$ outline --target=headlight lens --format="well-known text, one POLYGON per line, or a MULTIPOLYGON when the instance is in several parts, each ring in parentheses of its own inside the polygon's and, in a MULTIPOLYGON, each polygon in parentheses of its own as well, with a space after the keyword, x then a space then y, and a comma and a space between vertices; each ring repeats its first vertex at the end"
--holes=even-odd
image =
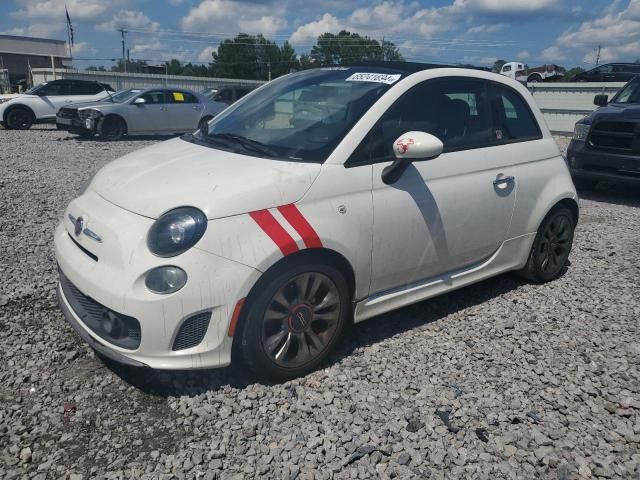
POLYGON ((153 254, 162 257, 171 257, 179 255, 192 247, 198 242, 205 232, 207 225, 207 218, 203 212, 193 207, 181 207, 166 213, 157 220, 152 226, 148 234, 147 243, 150 250, 153 254))
POLYGON ((178 267, 172 266, 163 266, 150 271, 147 275, 145 280, 145 284, 148 289, 155 293, 162 294, 168 294, 173 293, 181 289, 187 283, 187 275, 185 271, 178 267))
POLYGON ((91 109, 86 109, 88 110, 80 110, 78 113, 79 118, 83 120, 91 118, 92 119, 98 118, 99 117, 103 114, 99 111, 91 109))
POLYGON ((587 124, 579 124, 579 123, 575 125, 574 130, 573 138, 574 140, 585 141, 588 135, 591 125, 587 124))

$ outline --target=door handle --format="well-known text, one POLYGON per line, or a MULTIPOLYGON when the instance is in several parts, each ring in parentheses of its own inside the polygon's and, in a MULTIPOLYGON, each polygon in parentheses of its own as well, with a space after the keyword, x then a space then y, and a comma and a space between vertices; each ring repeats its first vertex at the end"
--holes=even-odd
POLYGON ((507 185, 515 182, 515 177, 513 176, 504 176, 503 174, 499 174, 493 182, 494 186, 496 186, 507 185))
POLYGON ((201 108, 201 107, 196 105, 196 106, 191 107, 195 110, 200 110, 201 108))

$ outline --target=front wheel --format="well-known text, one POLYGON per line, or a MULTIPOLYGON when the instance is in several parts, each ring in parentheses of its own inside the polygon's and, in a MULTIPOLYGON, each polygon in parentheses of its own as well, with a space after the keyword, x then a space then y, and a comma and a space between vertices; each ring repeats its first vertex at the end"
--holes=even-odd
POLYGON ((99 128, 99 135, 102 139, 109 140, 120 140, 124 136, 126 129, 124 121, 117 117, 114 116, 105 118, 99 128))
POLYGON ((22 130, 27 130, 31 128, 35 120, 32 112, 26 108, 21 107, 17 107, 10 110, 7 114, 6 118, 6 122, 7 126, 11 129, 22 130))
POLYGON ((549 213, 540 226, 526 265, 519 273, 526 279, 539 283, 544 283, 558 278, 566 265, 571 251, 576 223, 576 217, 570 209, 560 206, 549 213))
POLYGON ((283 273, 271 275, 246 307, 247 311, 241 334, 241 351, 244 361, 259 377, 274 380, 285 380, 306 374, 319 365, 333 349, 343 330, 350 313, 349 288, 342 274, 328 264, 303 264, 286 269, 283 273))

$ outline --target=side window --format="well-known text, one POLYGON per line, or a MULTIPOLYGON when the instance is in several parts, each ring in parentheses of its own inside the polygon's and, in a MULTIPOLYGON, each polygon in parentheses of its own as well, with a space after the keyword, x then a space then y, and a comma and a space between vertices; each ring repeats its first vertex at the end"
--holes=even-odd
POLYGON ((45 96, 52 96, 67 95, 68 93, 67 82, 63 81, 55 81, 47 84, 39 93, 40 95, 45 96))
POLYGON ((103 90, 99 84, 92 82, 77 81, 73 81, 70 90, 69 95, 95 95, 103 90))
POLYGON ((141 97, 144 98, 147 104, 162 104, 167 103, 165 93, 164 91, 151 91, 142 95, 141 97))
POLYGON ((230 102, 232 101, 232 97, 233 91, 231 88, 226 88, 219 91, 214 98, 214 100, 219 101, 226 102, 230 102))
POLYGON ((518 93, 511 89, 502 85, 494 84, 493 88, 495 93, 493 104, 493 108, 496 136, 505 142, 531 140, 541 138, 541 133, 537 123, 527 103, 518 93))
POLYGON ((503 69, 503 72, 507 72, 511 71, 511 65, 505 65, 503 69))
POLYGON ((457 77, 427 81, 414 87, 407 92, 389 108, 365 138, 349 161, 350 165, 394 160, 393 144, 397 138, 409 131, 420 131, 432 134, 443 142, 445 152, 479 148, 495 145, 499 142, 493 127, 488 96, 488 83, 482 80, 457 77))
POLYGON ((179 91, 170 91, 170 97, 171 103, 184 104, 189 104, 198 103, 197 98, 189 92, 179 91))
POLYGON ((236 90, 236 100, 239 100, 250 92, 250 90, 245 88, 239 88, 237 89, 236 90))

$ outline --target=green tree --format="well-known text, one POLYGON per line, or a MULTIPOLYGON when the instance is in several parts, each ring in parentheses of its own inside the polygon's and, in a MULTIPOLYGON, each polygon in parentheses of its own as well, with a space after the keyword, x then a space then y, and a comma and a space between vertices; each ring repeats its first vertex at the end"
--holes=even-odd
POLYGON ((499 59, 494 62, 494 64, 491 70, 495 73, 499 73, 503 66, 507 63, 505 60, 499 59))
POLYGON ((348 65, 376 61, 404 61, 403 57, 393 42, 384 41, 382 45, 378 41, 367 36, 363 36, 343 30, 337 34, 325 33, 319 36, 309 55, 309 59, 304 58, 304 64, 310 66, 348 65))
POLYGON ((213 52, 213 61, 209 68, 212 74, 219 77, 266 80, 277 77, 299 68, 299 62, 292 46, 286 41, 281 48, 274 42, 266 39, 262 34, 252 35, 242 33, 232 39, 226 39, 220 43, 217 52, 213 52))

